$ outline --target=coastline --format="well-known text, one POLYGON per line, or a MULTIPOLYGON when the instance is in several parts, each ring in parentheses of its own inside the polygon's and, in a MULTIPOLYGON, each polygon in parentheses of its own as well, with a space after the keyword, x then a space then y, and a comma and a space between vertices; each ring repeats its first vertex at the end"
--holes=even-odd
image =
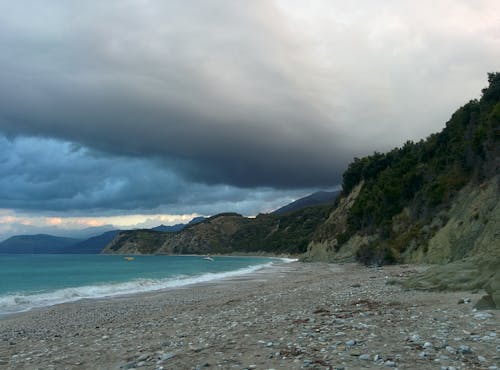
MULTIPOLYGON (((86 299, 104 299, 134 294, 158 291, 206 282, 226 279, 235 276, 250 274, 263 268, 276 264, 292 262, 294 259, 279 257, 223 256, 214 256, 220 262, 226 258, 230 260, 236 257, 240 260, 253 259, 252 264, 247 266, 232 267, 235 269, 217 269, 218 264, 207 264, 201 261, 203 256, 195 255, 177 255, 171 257, 185 257, 197 259, 205 266, 210 267, 206 269, 202 268, 199 272, 181 274, 181 270, 177 270, 177 274, 157 277, 151 277, 140 275, 131 276, 128 280, 118 281, 104 281, 105 276, 99 281, 89 282, 83 281, 72 286, 65 286, 32 294, 15 293, 0 296, 0 320, 12 314, 25 312, 35 309, 86 299), (216 269, 211 269, 212 265, 216 269)), ((122 261, 120 257, 133 259, 137 257, 111 256, 122 261)), ((149 255, 139 257, 154 258, 159 256, 149 255)))
POLYGON ((103 299, 81 300, 10 315, 0 321, 0 368, 31 369, 39 368, 98 369, 141 368, 147 369, 246 368, 268 369, 337 368, 353 369, 386 366, 402 369, 434 369, 443 366, 472 369, 485 369, 500 365, 500 323, 498 311, 473 311, 471 303, 457 304, 462 299, 476 301, 481 293, 456 292, 446 293, 406 291, 397 285, 386 284, 389 280, 410 277, 425 268, 420 266, 388 266, 381 268, 368 268, 353 264, 300 263, 292 262, 265 268, 248 275, 174 288, 103 299))

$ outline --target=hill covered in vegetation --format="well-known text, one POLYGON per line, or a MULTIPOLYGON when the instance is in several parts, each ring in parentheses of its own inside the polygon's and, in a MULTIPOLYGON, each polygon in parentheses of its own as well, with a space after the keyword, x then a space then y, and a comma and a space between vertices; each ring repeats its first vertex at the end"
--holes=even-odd
POLYGON ((491 73, 489 77, 489 87, 484 89, 481 100, 472 100, 455 112, 442 131, 416 143, 410 141, 386 154, 378 153, 353 161, 343 175, 343 200, 353 198, 348 208, 344 212, 339 223, 339 215, 322 225, 314 236, 310 251, 316 248, 327 248, 333 256, 346 246, 358 260, 367 263, 390 263, 404 261, 446 262, 465 257, 473 248, 474 237, 459 241, 461 252, 443 253, 441 258, 428 253, 431 241, 450 220, 454 204, 465 201, 464 196, 479 189, 484 190, 477 194, 478 202, 484 192, 490 192, 488 210, 484 209, 484 200, 476 205, 473 199, 469 199, 470 206, 475 209, 471 219, 476 221, 476 234, 480 234, 495 217, 491 214, 498 202, 498 175, 500 171, 500 73, 491 73))
POLYGON ((247 218, 235 213, 220 214, 209 218, 195 225, 191 225, 176 233, 167 233, 150 230, 137 230, 121 232, 112 243, 107 246, 103 253, 173 254, 209 254, 242 252, 243 253, 302 254, 306 251, 312 236, 319 225, 325 220, 333 205, 310 207, 282 215, 262 214, 254 218, 247 218))

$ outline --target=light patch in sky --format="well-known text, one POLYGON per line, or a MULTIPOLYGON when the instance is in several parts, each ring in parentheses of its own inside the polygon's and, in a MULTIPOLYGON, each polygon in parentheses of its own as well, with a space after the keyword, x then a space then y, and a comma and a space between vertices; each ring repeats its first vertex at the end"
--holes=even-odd
POLYGON ((2 209, 0 212, 0 241, 12 235, 25 234, 34 234, 45 233, 60 236, 76 235, 80 232, 85 231, 91 234, 100 233, 101 228, 129 229, 144 228, 152 228, 161 225, 172 225, 182 223, 187 223, 200 215, 195 213, 191 214, 172 215, 164 214, 132 214, 120 216, 75 217, 47 217, 34 215, 18 214, 12 210, 2 209), (95 233, 91 230, 96 228, 95 233))

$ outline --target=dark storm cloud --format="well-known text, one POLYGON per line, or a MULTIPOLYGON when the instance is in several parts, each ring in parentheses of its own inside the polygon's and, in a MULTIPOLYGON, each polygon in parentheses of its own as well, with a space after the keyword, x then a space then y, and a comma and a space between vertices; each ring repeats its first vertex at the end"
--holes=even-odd
POLYGON ((245 186, 267 186, 290 187, 336 184, 339 173, 350 155, 340 150, 339 137, 321 124, 327 122, 304 97, 290 74, 300 72, 292 56, 293 48, 285 46, 282 33, 268 22, 271 8, 258 1, 250 5, 243 2, 199 2, 190 6, 172 3, 151 2, 140 7, 129 4, 124 7, 114 2, 88 2, 83 5, 63 5, 59 2, 40 3, 29 3, 32 16, 25 16, 21 5, 13 5, 4 12, 0 35, 0 82, 0 129, 8 134, 47 135, 73 141, 108 152, 137 156, 162 158, 181 174, 197 181, 245 186))
POLYGON ((302 192, 289 191, 278 194, 271 189, 244 189, 227 186, 207 185, 189 182, 182 179, 176 174, 153 161, 135 158, 110 156, 65 142, 50 139, 28 138, 19 138, 11 141, 0 135, 0 209, 12 209, 45 214, 58 214, 62 212, 66 215, 118 215, 136 212, 182 214, 200 213, 209 215, 228 210, 250 215, 277 208, 302 192))
MULTIPOLYGON (((32 135, 58 138, 111 154, 154 160, 155 171, 161 164, 175 180, 164 178, 166 182, 192 181, 208 184, 227 184, 241 187, 266 186, 278 188, 334 185, 340 181, 340 174, 352 156, 387 149, 408 139, 424 137, 442 126, 455 107, 475 95, 484 84, 486 74, 500 58, 500 30, 494 16, 498 7, 496 1, 480 1, 481 7, 471 7, 462 1, 423 2, 413 5, 391 1, 350 3, 342 1, 314 1, 310 7, 294 1, 144 1, 97 1, 65 2, 52 0, 3 2, 0 14, 0 130, 7 135, 32 135)), ((150 168, 142 162, 141 166, 120 169, 145 175, 150 168)), ((126 186, 115 183, 102 186, 126 186)), ((109 205, 119 200, 110 198, 109 205)), ((87 203, 82 195, 82 207, 87 203)))

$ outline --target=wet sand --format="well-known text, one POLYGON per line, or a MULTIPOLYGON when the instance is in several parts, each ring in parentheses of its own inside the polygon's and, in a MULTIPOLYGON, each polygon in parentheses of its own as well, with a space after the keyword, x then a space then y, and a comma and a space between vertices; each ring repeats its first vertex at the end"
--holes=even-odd
POLYGON ((49 307, 7 317, 0 321, 0 369, 301 369, 354 369, 377 368, 420 369, 493 369, 500 366, 500 323, 498 311, 474 311, 472 304, 482 293, 459 292, 447 293, 408 291, 387 282, 413 275, 425 268, 417 266, 390 266, 382 268, 368 268, 353 264, 344 265, 294 262, 263 270, 247 276, 175 289, 100 300, 86 300, 49 307))

